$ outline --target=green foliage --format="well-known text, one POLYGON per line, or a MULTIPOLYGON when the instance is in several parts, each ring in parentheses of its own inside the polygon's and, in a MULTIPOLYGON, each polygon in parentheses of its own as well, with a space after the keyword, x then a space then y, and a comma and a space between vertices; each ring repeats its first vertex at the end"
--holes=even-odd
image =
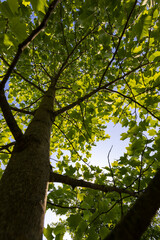
MULTIPOLYGON (((160 75, 159 71, 160 53, 160 8, 159 1, 138 1, 133 10, 134 0, 121 1, 123 0, 114 1, 105 0, 87 1, 79 0, 71 2, 67 0, 59 4, 49 20, 45 29, 35 37, 24 51, 9 79, 9 83, 5 89, 6 96, 11 107, 16 107, 24 111, 34 112, 38 107, 41 99, 53 79, 59 76, 56 86, 56 98, 54 106, 55 111, 71 104, 101 86, 103 88, 93 95, 57 116, 53 125, 51 136, 50 154, 55 156, 57 163, 53 165, 53 169, 59 173, 99 184, 114 186, 139 193, 144 190, 160 165, 159 161, 160 153, 159 149, 160 141, 159 121, 160 117, 159 105, 160 75), (98 141, 108 139, 107 124, 111 121, 115 124, 120 123, 124 130, 120 137, 122 141, 128 139, 129 143, 124 154, 109 166, 102 168, 89 164, 92 146, 98 141)), ((120 194, 116 192, 105 193, 85 188, 73 188, 66 185, 56 187, 54 184, 50 184, 48 198, 51 203, 46 206, 59 215, 65 215, 66 219, 56 225, 48 226, 44 231, 45 237, 49 240, 55 239, 62 240, 66 231, 70 232, 72 239, 81 240, 85 239, 92 240, 103 239, 112 229, 135 200, 135 198, 124 193, 120 194)), ((39 25, 43 19, 51 1, 35 0, 8 0, 0 2, 0 78, 5 75, 17 51, 18 47, 39 25)), ((8 162, 13 146, 2 150, 1 146, 14 141, 0 111, 0 155, 1 163, 0 176, 8 162)), ((13 109, 13 113, 18 124, 24 133, 33 116, 13 109)), ((148 231, 150 235, 145 234, 143 239, 149 239, 152 232, 155 237, 159 236, 159 223, 155 222, 148 231)))

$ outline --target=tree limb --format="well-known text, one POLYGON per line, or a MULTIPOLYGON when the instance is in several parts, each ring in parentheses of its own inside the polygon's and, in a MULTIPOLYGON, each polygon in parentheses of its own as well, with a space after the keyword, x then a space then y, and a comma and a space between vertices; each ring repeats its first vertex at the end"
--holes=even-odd
POLYGON ((84 187, 93 189, 98 190, 99 190, 106 193, 110 192, 125 193, 130 195, 136 197, 136 193, 122 188, 120 188, 113 186, 101 185, 89 182, 82 180, 78 180, 73 178, 66 175, 62 175, 57 173, 51 172, 50 175, 50 182, 58 182, 66 184, 72 186, 73 190, 76 187, 84 187))
POLYGON ((142 235, 147 229, 150 224, 152 219, 156 213, 160 206, 160 170, 159 168, 155 176, 150 182, 148 186, 144 192, 140 196, 136 201, 134 205, 132 206, 128 212, 116 226, 114 229, 104 240, 136 240, 140 240, 142 235))
POLYGON ((0 147, 0 151, 5 150, 7 150, 8 152, 9 148, 10 147, 15 145, 15 142, 12 142, 5 145, 1 146, 0 147))
POLYGON ((87 210, 94 211, 96 210, 93 208, 84 208, 77 206, 65 206, 57 204, 55 204, 49 201, 47 201, 47 204, 51 205, 51 206, 65 209, 74 209, 85 210, 89 211, 87 210))
POLYGON ((3 88, 0 92, 0 106, 2 110, 4 117, 10 130, 16 141, 18 141, 22 139, 23 135, 23 134, 20 128, 19 128, 17 123, 11 111, 11 109, 9 105, 5 96, 5 95, 3 88))
POLYGON ((14 111, 26 114, 33 115, 34 116, 35 111, 29 111, 22 109, 21 109, 14 107, 10 106, 10 109, 14 111))

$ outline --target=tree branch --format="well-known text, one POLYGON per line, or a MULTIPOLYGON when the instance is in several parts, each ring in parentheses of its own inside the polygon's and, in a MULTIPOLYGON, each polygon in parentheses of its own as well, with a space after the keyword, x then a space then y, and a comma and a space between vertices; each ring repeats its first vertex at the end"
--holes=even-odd
MULTIPOLYGON (((13 69, 13 72, 17 74, 17 75, 23 79, 28 83, 33 86, 37 89, 44 94, 46 92, 34 83, 30 81, 26 78, 20 73, 13 69)), ((10 67, 10 64, 5 60, 3 56, 0 56, 0 57, 4 62, 6 65, 10 67)))
POLYGON ((9 151, 9 147, 16 145, 15 144, 15 142, 12 142, 5 145, 1 146, 0 147, 0 151, 5 150, 9 151))
POLYGON ((93 33, 93 32, 98 26, 97 24, 94 28, 89 31, 88 32, 85 36, 80 39, 82 40, 79 40, 79 43, 78 41, 72 50, 68 55, 60 68, 56 76, 56 79, 57 81, 63 71, 68 66, 70 65, 68 62, 69 60, 71 56, 72 56, 79 45, 92 33, 93 33), (68 64, 67 66, 67 62, 68 64))
POLYGON ((128 25, 128 23, 134 10, 137 3, 137 0, 135 0, 134 4, 128 17, 123 30, 120 37, 119 36, 119 40, 115 51, 112 58, 109 62, 102 76, 100 81, 99 86, 101 86, 103 80, 105 75, 108 70, 108 69, 114 60, 119 48, 121 41, 126 30, 128 25))
POLYGON ((65 209, 74 209, 85 210, 89 211, 87 210, 94 211, 96 210, 92 208, 84 208, 77 206, 64 206, 57 204, 55 204, 49 201, 47 201, 47 204, 50 204, 51 206, 65 209))
POLYGON ((56 116, 65 112, 69 110, 77 105, 78 105, 85 100, 89 99, 92 96, 96 93, 100 92, 99 91, 104 89, 110 86, 120 80, 134 72, 144 66, 155 63, 153 62, 148 62, 146 63, 142 64, 144 65, 139 65, 139 66, 126 73, 119 77, 118 77, 114 80, 110 82, 108 82, 102 86, 101 87, 97 87, 97 88, 93 90, 89 93, 82 97, 81 97, 74 102, 54 112, 55 117, 56 116))
POLYGON ((51 172, 50 175, 50 182, 58 182, 66 184, 72 186, 73 190, 76 187, 83 187, 90 188, 95 190, 99 190, 106 193, 110 192, 125 193, 130 195, 136 197, 136 193, 122 188, 120 188, 113 186, 101 185, 89 182, 82 180, 78 180, 68 176, 59 174, 57 173, 51 172))
POLYGON ((33 40, 46 26, 50 16, 56 7, 60 0, 54 0, 50 5, 47 12, 44 17, 41 23, 37 28, 33 30, 29 36, 20 44, 19 43, 18 49, 16 54, 3 79, 0 83, 0 89, 4 89, 5 85, 9 78, 20 57, 25 48, 29 45, 32 40, 33 42, 33 40))
POLYGON ((11 111, 11 109, 9 105, 5 96, 5 94, 3 88, 0 92, 0 106, 2 110, 3 114, 8 126, 14 137, 16 141, 18 141, 22 139, 23 135, 22 131, 21 130, 18 126, 16 121, 11 111))
POLYGON ((147 229, 150 224, 152 219, 156 213, 160 206, 160 170, 159 168, 155 176, 150 182, 147 188, 146 189, 136 201, 135 203, 121 221, 118 223, 114 229, 104 240, 136 240, 140 240, 140 239, 142 235, 147 229))
POLYGON ((34 116, 35 111, 29 111, 22 109, 21 109, 14 107, 10 106, 10 109, 14 111, 26 114, 33 115, 34 116))
POLYGON ((148 108, 141 104, 131 97, 125 95, 117 91, 106 88, 103 88, 106 90, 110 92, 116 93, 122 96, 123 97, 128 99, 135 103, 144 109, 152 116, 159 121, 160 121, 160 118, 156 116, 154 116, 156 115, 152 113, 148 108))

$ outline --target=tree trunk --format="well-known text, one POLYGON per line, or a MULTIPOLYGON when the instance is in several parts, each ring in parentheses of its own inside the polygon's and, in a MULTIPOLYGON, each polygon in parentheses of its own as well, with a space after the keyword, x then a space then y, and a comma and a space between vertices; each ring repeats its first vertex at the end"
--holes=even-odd
POLYGON ((104 240, 139 240, 145 231, 146 231, 150 224, 153 218, 160 206, 160 170, 159 168, 155 176, 150 182, 147 188, 146 189, 136 201, 135 203, 120 222, 119 222, 113 230, 104 240))
POLYGON ((50 87, 43 99, 34 117, 26 131, 21 141, 17 142, 14 148, 11 158, 0 183, 0 240, 38 240, 42 239, 44 217, 46 206, 47 193, 50 170, 49 157, 50 135, 53 121, 52 117, 53 113, 54 87, 50 87))

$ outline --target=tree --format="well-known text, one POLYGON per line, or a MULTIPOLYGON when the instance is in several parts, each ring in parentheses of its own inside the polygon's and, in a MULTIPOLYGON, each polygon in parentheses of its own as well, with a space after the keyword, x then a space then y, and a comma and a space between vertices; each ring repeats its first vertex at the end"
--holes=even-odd
POLYGON ((47 239, 63 239, 64 232, 69 231, 73 239, 116 239, 120 240, 143 239, 159 239, 160 232, 159 217, 156 213, 160 206, 160 179, 159 160, 160 132, 158 128, 160 119, 159 106, 159 97, 160 80, 159 66, 160 58, 159 35, 160 18, 159 14, 160 6, 158 0, 139 1, 131 0, 125 1, 83 0, 71 1, 10 0, 1 2, 0 9, 0 45, 1 73, 0 78, 1 136, 0 157, 1 161, 0 202, 0 239, 7 240, 38 240, 42 239, 44 216, 46 209, 50 208, 57 214, 66 215, 66 219, 43 230, 47 239), (96 141, 103 140, 109 137, 107 133, 107 125, 110 121, 121 124, 124 129, 121 140, 129 138, 130 143, 125 154, 111 164, 108 152, 108 159, 109 165, 103 169, 89 164, 90 152, 96 141), (51 155, 56 152, 56 166, 50 166, 51 155), (57 187, 55 181, 64 184, 57 187))

